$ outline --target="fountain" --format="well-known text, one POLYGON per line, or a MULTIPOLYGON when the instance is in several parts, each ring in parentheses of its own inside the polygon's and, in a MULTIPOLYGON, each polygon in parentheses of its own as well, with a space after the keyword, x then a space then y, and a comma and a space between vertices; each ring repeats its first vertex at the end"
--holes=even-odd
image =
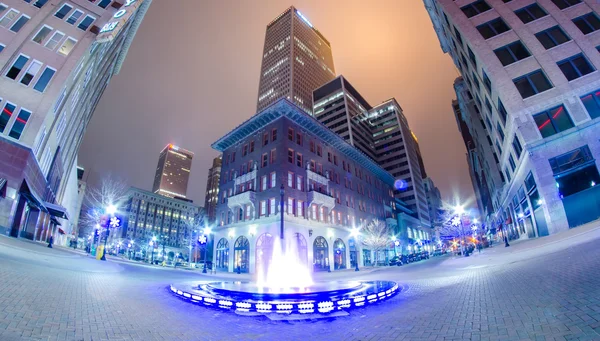
POLYGON ((391 281, 342 281, 314 282, 309 269, 299 255, 296 242, 291 238, 274 238, 270 266, 263 272, 260 266, 254 281, 211 282, 187 285, 185 284, 171 285, 170 289, 175 295, 192 303, 241 312, 300 314, 311 314, 316 313, 325 314, 356 307, 360 307, 387 299, 400 291, 398 284, 391 281))

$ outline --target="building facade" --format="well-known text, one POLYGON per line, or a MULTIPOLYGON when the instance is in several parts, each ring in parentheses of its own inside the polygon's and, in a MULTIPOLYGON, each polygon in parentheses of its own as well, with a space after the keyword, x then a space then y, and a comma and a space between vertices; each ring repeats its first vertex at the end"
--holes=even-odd
POLYGON ((172 198, 177 197, 186 198, 188 183, 192 165, 193 153, 170 143, 161 151, 155 175, 152 192, 172 198))
POLYGON ((416 137, 411 131, 406 118, 399 104, 393 98, 373 107, 360 94, 343 76, 339 76, 330 82, 313 91, 313 107, 314 117, 359 150, 376 162, 394 177, 397 181, 395 187, 395 195, 405 203, 410 210, 416 212, 424 225, 432 226, 423 183, 423 175, 424 167, 416 137))
POLYGON ((157 242, 152 244, 157 252, 180 252, 185 258, 188 254, 189 245, 195 246, 195 238, 200 231, 192 231, 193 224, 189 223, 191 219, 195 219, 202 208, 194 205, 192 201, 166 197, 162 195, 133 187, 129 189, 123 225, 120 232, 114 235, 132 242, 136 252, 148 249, 150 242, 154 236, 157 242))
POLYGON ((288 99, 307 113, 312 113, 312 91, 335 77, 335 71, 330 43, 307 19, 302 13, 292 6, 285 11, 268 24, 265 37, 257 103, 257 113, 282 98, 288 99))
POLYGON ((427 202, 429 210, 429 216, 431 217, 432 227, 436 228, 435 227, 440 225, 439 219, 443 206, 442 201, 441 194, 439 190, 435 185, 432 179, 428 177, 424 179, 424 187, 426 194, 427 202))
POLYGON ((495 214, 486 220, 495 227, 516 230, 517 237, 545 236, 600 218, 600 189, 596 185, 600 179, 598 171, 600 151, 598 140, 600 109, 598 94, 600 87, 600 56, 596 47, 600 45, 600 3, 593 0, 540 0, 536 1, 458 0, 424 0, 444 52, 449 53, 460 72, 482 116, 499 162, 499 168, 506 181, 502 188, 495 214))
POLYGON ((66 220, 75 213, 77 198, 76 158, 84 133, 98 102, 113 75, 118 73, 137 30, 152 0, 126 0, 122 1, 90 0, 36 0, 30 1, 8 0, 0 4, 0 62, 2 75, 0 83, 0 179, 4 179, 5 187, 0 198, 0 229, 12 236, 44 241, 52 234, 57 241, 67 241, 58 237, 70 234, 73 225, 66 220))
POLYGON ((217 269, 222 271, 261 272, 269 265, 274 238, 280 238, 281 206, 283 201, 285 239, 293 241, 304 263, 316 271, 338 270, 355 266, 357 260, 362 265, 373 261, 373 253, 360 247, 350 235, 351 229, 378 218, 397 230, 398 223, 394 216, 395 203, 393 197, 394 178, 376 163, 346 141, 287 100, 280 100, 228 133, 213 144, 213 148, 223 153, 220 189, 220 200, 217 206, 217 226, 213 231, 215 235, 214 263, 217 269))
POLYGON ((216 210, 219 199, 219 188, 221 171, 222 159, 222 155, 220 155, 214 159, 212 166, 209 170, 208 178, 207 182, 205 198, 205 214, 209 224, 213 225, 216 220, 216 210))

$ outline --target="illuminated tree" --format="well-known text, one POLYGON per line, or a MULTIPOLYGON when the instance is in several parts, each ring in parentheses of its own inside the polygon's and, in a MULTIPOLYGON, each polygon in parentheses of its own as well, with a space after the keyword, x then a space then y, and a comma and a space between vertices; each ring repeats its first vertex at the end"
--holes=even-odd
POLYGON ((375 265, 379 264, 378 263, 378 259, 379 251, 386 249, 390 242, 390 229, 385 222, 377 219, 375 219, 368 223, 363 223, 360 229, 360 237, 359 239, 362 245, 374 252, 375 256, 375 265))
POLYGON ((80 234, 84 236, 89 234, 94 230, 109 206, 113 206, 118 209, 123 207, 127 198, 127 192, 129 187, 124 180, 108 175, 101 180, 99 185, 89 187, 85 194, 83 206, 83 211, 79 219, 79 223, 82 228, 80 234))

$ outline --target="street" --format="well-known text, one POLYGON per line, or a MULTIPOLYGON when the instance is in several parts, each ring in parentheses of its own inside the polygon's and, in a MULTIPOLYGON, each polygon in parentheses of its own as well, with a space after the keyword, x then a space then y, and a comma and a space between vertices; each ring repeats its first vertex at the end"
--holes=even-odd
MULTIPOLYGON (((190 304, 174 297, 167 289, 168 284, 180 281, 203 280, 219 276, 204 276, 200 273, 111 261, 103 262, 59 248, 49 249, 42 245, 0 236, 0 340, 289 340, 507 340, 600 340, 600 252, 597 246, 600 236, 600 229, 585 227, 556 236, 529 241, 517 242, 509 248, 498 245, 467 258, 438 257, 401 267, 390 267, 358 272, 349 271, 317 275, 317 280, 349 278, 395 280, 402 285, 403 291, 388 301, 349 312, 349 316, 305 321, 276 322, 264 317, 246 317, 190 304)), ((232 280, 232 274, 221 277, 232 280)))

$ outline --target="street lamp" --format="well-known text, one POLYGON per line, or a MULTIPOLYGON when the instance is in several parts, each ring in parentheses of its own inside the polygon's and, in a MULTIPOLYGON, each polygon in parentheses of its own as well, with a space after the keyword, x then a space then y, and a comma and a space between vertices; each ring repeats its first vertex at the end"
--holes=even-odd
POLYGON ((107 242, 110 232, 110 228, 119 228, 121 225, 121 220, 115 216, 113 215, 116 211, 116 207, 115 206, 111 204, 106 208, 106 212, 112 216, 109 220, 107 225, 106 228, 106 232, 104 242, 104 246, 102 254, 101 260, 106 261, 106 256, 105 258, 106 252, 107 242))
POLYGON ((207 255, 208 239, 211 233, 211 228, 207 226, 204 230, 202 235, 198 237, 198 242, 199 244, 204 246, 204 255, 203 260, 204 264, 202 273, 207 273, 207 260, 206 262, 207 255))
POLYGON ((355 242, 355 271, 360 271, 358 265, 359 261, 358 242, 358 238, 360 234, 359 229, 355 227, 351 231, 351 237, 353 237, 355 242))
POLYGON ((151 242, 150 240, 149 244, 151 248, 151 254, 152 252, 151 259, 151 264, 154 264, 154 246, 156 242, 157 239, 156 236, 153 236, 151 242))

